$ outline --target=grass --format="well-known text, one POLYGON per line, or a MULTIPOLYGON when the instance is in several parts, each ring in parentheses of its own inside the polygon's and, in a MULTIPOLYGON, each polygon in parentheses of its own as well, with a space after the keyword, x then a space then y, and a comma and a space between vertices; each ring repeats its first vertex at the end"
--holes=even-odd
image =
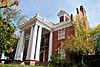
POLYGON ((37 66, 31 65, 27 65, 15 64, 0 64, 0 67, 46 67, 48 66, 40 65, 42 66, 38 66, 36 65, 37 66))
POLYGON ((0 67, 39 67, 37 66, 29 65, 25 65, 15 64, 0 64, 0 67))

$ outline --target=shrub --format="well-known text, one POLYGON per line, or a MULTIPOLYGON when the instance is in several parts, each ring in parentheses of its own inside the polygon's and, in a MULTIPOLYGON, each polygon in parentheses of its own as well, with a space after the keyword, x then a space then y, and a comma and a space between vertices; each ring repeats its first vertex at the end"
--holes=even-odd
POLYGON ((51 61, 50 59, 49 64, 51 66, 68 66, 68 62, 66 58, 65 57, 61 57, 60 55, 55 53, 55 55, 54 53, 51 57, 51 61))

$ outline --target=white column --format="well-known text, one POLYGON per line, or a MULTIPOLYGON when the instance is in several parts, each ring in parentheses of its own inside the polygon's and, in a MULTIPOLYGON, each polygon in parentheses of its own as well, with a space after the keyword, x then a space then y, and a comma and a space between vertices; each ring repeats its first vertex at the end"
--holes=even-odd
POLYGON ((27 54, 26 60, 34 60, 35 49, 36 43, 36 39, 37 35, 38 25, 34 25, 34 28, 32 25, 31 29, 31 33, 30 36, 28 49, 27 54))
POLYGON ((41 37, 42 33, 42 27, 39 27, 38 34, 37 42, 36 53, 35 60, 39 61, 40 51, 41 39, 42 35, 41 37))
POLYGON ((27 52, 26 60, 30 59, 29 58, 30 53, 31 49, 30 51, 32 41, 33 37, 32 39, 34 29, 33 25, 31 28, 29 41, 27 52))
POLYGON ((5 59, 4 53, 3 51, 1 58, 1 59, 5 59))
POLYGON ((2 62, 0 63, 4 64, 4 60, 5 58, 4 53, 3 51, 1 58, 2 62))
MULTIPOLYGON (((17 58, 18 54, 18 53, 20 45, 20 40, 19 38, 17 45, 16 51, 15 55, 14 60, 18 60, 18 56, 17 58)), ((20 37, 21 39, 22 32, 20 33, 20 37)))
POLYGON ((14 60, 15 60, 19 59, 17 58, 19 47, 19 41, 20 41, 19 39, 17 46, 15 55, 14 60))
POLYGON ((15 57, 14 61, 15 60, 21 60, 22 62, 23 54, 23 49, 22 49, 24 45, 24 31, 22 31, 21 36, 21 37, 17 46, 15 57))
POLYGON ((52 54, 52 42, 53 32, 51 30, 49 38, 49 50, 48 57, 48 61, 49 61, 52 54))

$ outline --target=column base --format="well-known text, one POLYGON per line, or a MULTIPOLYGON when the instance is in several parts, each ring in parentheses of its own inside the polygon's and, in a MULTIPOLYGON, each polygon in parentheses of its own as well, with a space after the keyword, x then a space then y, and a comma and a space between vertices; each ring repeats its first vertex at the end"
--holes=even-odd
POLYGON ((25 65, 34 65, 40 61, 32 60, 26 60, 24 61, 25 65))
POLYGON ((15 60, 11 63, 14 64, 21 64, 30 65, 34 65, 39 63, 39 61, 33 60, 27 60, 23 61, 17 60, 15 60))
POLYGON ((14 64, 21 64, 23 62, 20 60, 15 60, 11 63, 14 64))

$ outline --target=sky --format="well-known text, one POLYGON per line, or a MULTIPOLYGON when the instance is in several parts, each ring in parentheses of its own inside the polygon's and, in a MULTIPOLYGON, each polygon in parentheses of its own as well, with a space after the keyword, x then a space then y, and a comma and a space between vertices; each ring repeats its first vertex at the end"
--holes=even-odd
POLYGON ((30 18, 34 16, 38 13, 41 14, 39 15, 45 18, 49 21, 55 23, 57 23, 59 19, 57 15, 57 13, 61 10, 62 10, 66 11, 69 15, 72 14, 76 15, 76 8, 79 8, 80 5, 83 5, 86 11, 89 22, 91 27, 96 27, 99 23, 100 25, 100 0, 19 0, 19 4, 20 2, 18 9, 19 7, 22 11, 22 14, 28 16, 30 18))

